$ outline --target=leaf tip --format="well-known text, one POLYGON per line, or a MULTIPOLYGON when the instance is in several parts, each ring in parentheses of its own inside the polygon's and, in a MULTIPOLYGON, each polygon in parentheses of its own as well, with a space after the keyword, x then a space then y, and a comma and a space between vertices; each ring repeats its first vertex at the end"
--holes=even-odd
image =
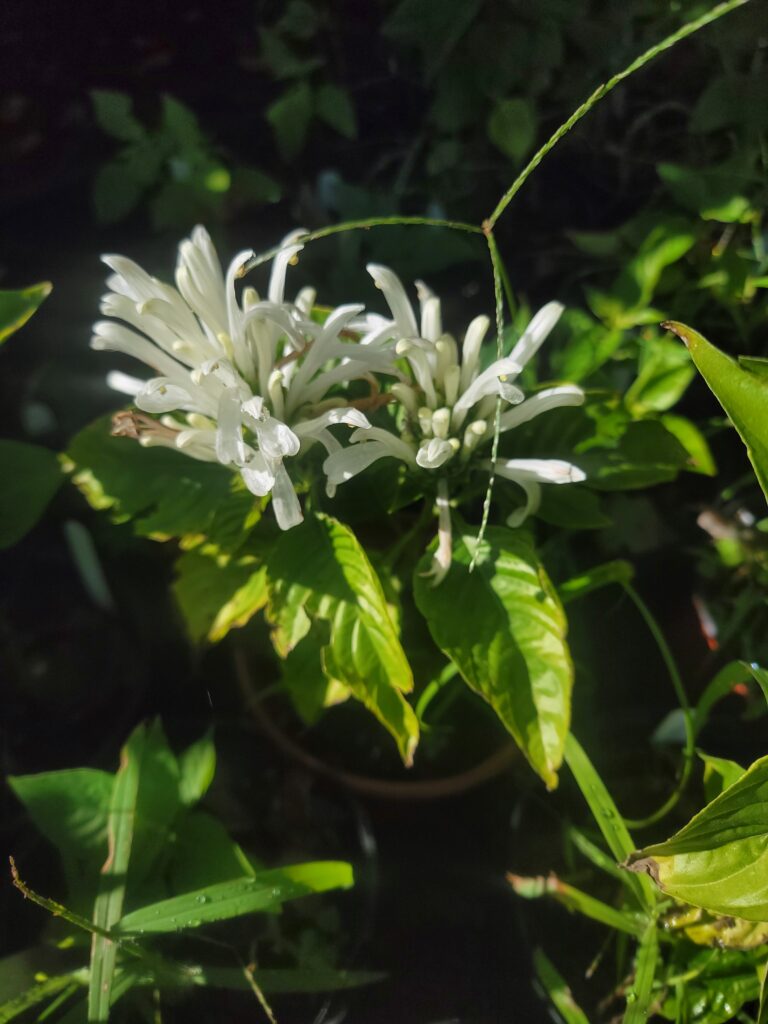
POLYGON ((639 851, 630 855, 627 860, 621 863, 620 867, 639 874, 645 873, 658 885, 660 885, 659 868, 657 861, 652 857, 644 857, 639 851))

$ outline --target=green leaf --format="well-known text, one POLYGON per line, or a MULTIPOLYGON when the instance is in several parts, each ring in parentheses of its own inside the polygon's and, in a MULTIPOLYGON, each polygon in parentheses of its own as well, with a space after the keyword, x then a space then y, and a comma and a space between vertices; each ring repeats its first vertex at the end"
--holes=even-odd
POLYGON ((261 59, 269 70, 273 78, 279 81, 291 78, 306 78, 316 69, 326 63, 322 57, 316 57, 303 58, 284 40, 279 32, 269 28, 259 28, 259 35, 261 50, 261 59))
POLYGON ((172 536, 183 538, 188 546, 206 537, 227 550, 238 547, 255 521, 253 514, 255 503, 252 495, 240 486, 238 478, 224 466, 199 461, 168 449, 143 447, 130 438, 110 436, 110 417, 102 417, 73 437, 66 455, 74 481, 94 509, 110 509, 115 521, 122 522, 132 520, 136 534, 162 540, 172 536))
POLYGON ((557 970, 541 949, 537 947, 533 954, 533 963, 537 978, 554 1006, 566 1024, 589 1024, 588 1018, 576 1003, 569 987, 557 970))
POLYGON ((353 139, 357 137, 357 124, 355 110, 348 92, 338 86, 329 83, 321 86, 315 94, 315 110, 318 116, 337 132, 346 138, 353 139))
POLYGON ((266 117, 272 126, 278 148, 283 158, 287 161, 294 159, 304 148, 313 111, 313 99, 311 87, 308 82, 302 80, 289 88, 273 103, 267 108, 266 117))
POLYGON ((327 679, 349 689, 394 736, 404 762, 410 765, 418 739, 418 723, 413 711, 402 695, 413 688, 412 673, 394 627, 380 581, 351 529, 326 515, 315 515, 279 538, 266 563, 270 594, 267 615, 275 627, 273 641, 279 654, 284 658, 309 631, 313 620, 329 623, 329 636, 322 648, 322 664, 327 679))
POLYGON ((179 776, 179 794, 182 804, 188 807, 193 806, 203 798, 211 785, 216 771, 216 752, 211 734, 208 732, 197 741, 186 748, 178 758, 179 776))
POLYGON ((732 161, 710 168, 687 168, 672 164, 662 163, 657 165, 657 172, 677 202, 700 215, 703 219, 726 223, 736 223, 749 220, 753 215, 751 203, 740 191, 741 187, 748 184, 738 172, 743 165, 743 158, 739 156, 739 164, 735 166, 732 161))
POLYGON ((768 1024, 768 964, 763 967, 759 1006, 756 1024, 768 1024))
POLYGON ((114 782, 113 775, 87 767, 21 776, 10 776, 8 780, 10 787, 23 804, 36 827, 57 849, 62 858, 71 896, 81 885, 89 885, 103 862, 106 848, 108 810, 114 782))
POLYGON ((658 936, 656 922, 652 919, 647 926, 636 955, 634 980, 626 995, 627 1007, 622 1024, 645 1024, 649 1017, 653 991, 653 983, 659 960, 658 936))
MULTIPOLYGON (((75 990, 80 987, 78 983, 74 981, 71 973, 49 977, 44 977, 32 986, 0 1005, 0 1024, 7 1024, 23 1015, 27 1016, 27 1011, 41 1002, 59 995, 71 989, 75 990)), ((42 1013, 37 1019, 41 1021, 43 1017, 42 1013)))
POLYGON ((53 285, 49 282, 43 282, 18 290, 0 290, 0 344, 17 331, 28 321, 51 292, 53 285))
POLYGON ((352 867, 345 862, 315 862, 261 872, 253 876, 209 886, 205 888, 147 906, 126 915, 120 922, 117 930, 120 935, 170 932, 228 919, 250 913, 275 909, 285 902, 308 894, 349 887, 353 884, 352 867))
POLYGON ((744 369, 761 376, 768 378, 768 358, 747 356, 737 356, 738 364, 744 369))
POLYGON ((753 763, 743 776, 726 789, 668 841, 647 847, 629 858, 628 867, 635 872, 647 872, 665 893, 679 900, 718 915, 732 916, 751 921, 768 922, 768 756, 753 763))
POLYGON ((585 471, 590 486, 601 491, 627 490, 643 488, 675 479, 681 470, 687 468, 689 460, 688 454, 680 442, 658 421, 649 419, 629 423, 617 441, 604 447, 592 446, 583 453, 578 452, 575 462, 585 471))
POLYGON ((123 219, 136 207, 146 188, 144 183, 136 179, 131 164, 120 157, 100 167, 94 180, 93 193, 93 202, 96 216, 100 223, 107 224, 116 223, 123 219))
POLYGON ((179 149, 191 151, 197 150, 205 145, 205 139, 202 133, 196 116, 192 110, 175 98, 167 94, 162 96, 162 120, 161 131, 171 138, 179 149))
POLYGON ((697 753, 704 764, 704 779, 705 793, 708 801, 712 800, 743 776, 745 769, 735 761, 706 754, 700 751, 697 753))
POLYGON ((232 171, 231 192, 233 197, 246 205, 256 205, 277 203, 282 197, 282 188, 280 184, 265 173, 256 168, 251 167, 235 166, 232 171))
POLYGON ((768 701, 768 671, 754 664, 741 661, 735 661, 727 664, 716 674, 706 687, 693 711, 693 722, 695 735, 699 733, 707 722, 712 709, 719 701, 733 692, 736 685, 744 683, 751 678, 760 688, 768 701))
POLYGON ((144 128, 132 113, 132 100, 127 94, 110 90, 92 90, 91 95, 96 121, 101 129, 111 136, 125 142, 131 142, 143 140, 146 134, 144 128))
POLYGON ((414 594, 417 606, 426 619, 435 642, 450 657, 469 686, 489 702, 550 790, 555 787, 569 725, 573 667, 566 641, 567 621, 558 597, 528 537, 520 531, 491 526, 477 556, 474 571, 468 571, 476 541, 473 531, 466 530, 455 538, 452 565, 447 577, 435 588, 426 577, 432 557, 429 552, 418 565, 414 577, 414 594))
POLYGON ((634 577, 634 570, 631 564, 623 560, 615 560, 592 568, 558 585, 557 589, 563 603, 585 596, 591 592, 611 584, 625 585, 631 582, 634 577))
POLYGON ((689 458, 685 467, 688 471, 714 477, 718 471, 710 448, 704 436, 697 426, 687 418, 667 413, 660 417, 660 421, 665 430, 676 439, 688 454, 689 458))
MULTIPOLYGON (((130 862, 146 735, 145 727, 139 726, 130 737, 121 754, 121 765, 115 778, 109 806, 108 821, 109 853, 102 869, 99 890, 94 906, 93 923, 104 931, 111 931, 118 923, 122 915, 128 869, 130 862)), ((108 1020, 117 958, 117 943, 101 934, 95 934, 92 941, 88 998, 88 1022, 104 1022, 108 1020)))
POLYGON ((600 496, 586 487, 576 484, 565 487, 546 487, 542 489, 541 503, 536 513, 538 518, 552 525, 567 529, 601 529, 611 525, 611 519, 604 513, 600 496))
POLYGON ((548 876, 524 877, 508 873, 507 878, 517 895, 527 899, 535 899, 547 896, 562 904, 568 909, 605 925, 612 929, 640 938, 645 930, 645 918, 637 913, 617 909, 563 881, 551 872, 548 876))
POLYGON ((675 321, 669 321, 663 325, 683 340, 696 366, 722 406, 747 447, 747 451, 764 494, 768 496, 768 379, 743 369, 737 362, 717 349, 695 330, 675 321))
POLYGON ((666 337, 646 339, 641 345, 638 376, 624 395, 625 402, 632 415, 639 418, 649 413, 666 411, 680 399, 695 375, 696 371, 685 349, 666 337))
POLYGON ((576 383, 580 382, 595 372, 611 358, 619 347, 624 337, 623 331, 616 329, 609 329, 584 310, 576 309, 567 309, 556 326, 557 336, 565 335, 566 339, 551 351, 550 358, 552 369, 559 378, 576 383))
POLYGON ((58 458, 53 452, 40 446, 9 440, 0 440, 0 473, 3 483, 0 493, 0 549, 8 547, 18 542, 36 525, 64 479, 58 458))
POLYGON ((252 555, 237 558, 217 557, 194 550, 183 554, 176 564, 177 577, 173 586, 174 593, 185 622, 188 634, 193 641, 198 642, 206 639, 212 642, 220 640, 233 628, 244 626, 267 602, 266 570, 252 555))
POLYGON ((204 811, 196 810, 182 816, 175 826, 168 854, 166 872, 171 893, 185 893, 219 883, 255 874, 248 858, 219 821, 204 811))
POLYGON ((537 123, 535 113, 530 100, 523 98, 509 98, 498 101, 488 119, 487 132, 491 142, 515 163, 519 164, 531 148, 535 140, 537 123))

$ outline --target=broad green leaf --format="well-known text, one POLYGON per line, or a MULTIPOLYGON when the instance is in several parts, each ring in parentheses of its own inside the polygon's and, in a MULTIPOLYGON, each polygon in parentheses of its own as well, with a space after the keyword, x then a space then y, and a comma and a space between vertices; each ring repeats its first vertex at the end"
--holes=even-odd
POLYGON ((535 899, 547 896, 560 903, 570 910, 597 921, 615 930, 640 938, 645 930, 645 918, 637 913, 617 909, 561 880, 557 875, 551 873, 547 876, 524 877, 512 874, 507 874, 507 879, 517 895, 527 899, 535 899))
POLYGON ((117 522, 132 521, 136 534, 161 540, 179 536, 189 546, 205 537, 228 551, 238 547, 257 518, 253 513, 257 507, 252 495, 239 485, 239 479, 222 465, 198 461, 169 449, 143 447, 130 438, 110 436, 110 417, 103 417, 81 431, 71 440, 66 456, 74 481, 95 509, 108 509, 117 522))
POLYGON ((567 529, 601 529, 611 525, 611 519, 604 513, 600 496, 586 487, 575 484, 565 487, 542 487, 542 501, 536 513, 538 518, 552 525, 567 529))
MULTIPOLYGON (((745 1004, 756 1000, 759 996, 759 983, 757 972, 760 954, 725 950, 699 949, 694 952, 688 951, 682 966, 686 979, 685 984, 672 984, 667 989, 667 994, 659 1008, 664 1018, 685 1024, 730 1024, 745 1004)), ((664 985, 667 979, 679 978, 681 965, 679 959, 671 957, 669 963, 659 974, 659 984, 664 985)))
POLYGON ((682 444, 658 421, 649 419, 630 423, 613 446, 595 447, 577 454, 575 461, 585 472, 590 486, 599 490, 613 491, 643 488, 675 479, 679 472, 688 466, 689 456, 682 444))
POLYGON ((71 895, 84 885, 88 886, 103 862, 106 848, 108 808, 115 778, 109 773, 89 768, 80 768, 20 776, 10 776, 8 780, 10 787, 25 807, 31 819, 43 835, 52 842, 61 855, 71 895))
POLYGON ((748 175, 744 171, 744 158, 740 155, 737 162, 730 160, 717 166, 704 168, 690 168, 668 163, 657 164, 657 172, 677 202, 700 215, 703 219, 727 223, 746 221, 754 214, 749 199, 741 192, 749 187, 748 175))
POLYGON ((639 946, 635 962, 635 975, 632 983, 626 994, 627 1007, 622 1024, 646 1024, 650 1014, 654 980, 659 958, 658 936, 656 922, 651 920, 648 924, 639 946))
POLYGON ((195 643, 206 639, 212 642, 220 640, 233 628, 244 626, 266 603, 267 595, 265 568, 253 556, 233 557, 207 555, 197 549, 183 554, 176 564, 177 577, 173 585, 174 594, 183 616, 188 635, 195 643))
POLYGON ((192 807, 204 797, 214 777, 216 769, 216 752, 211 734, 208 732, 189 746, 178 756, 179 778, 179 794, 182 804, 192 807))
POLYGON ((267 108, 266 117, 272 126, 279 151, 286 161, 292 160, 303 150, 313 111, 313 97, 311 87, 307 81, 301 80, 289 88, 274 102, 267 108))
POLYGON ((260 911, 273 910, 285 902, 308 894, 349 887, 353 884, 352 867, 344 862, 318 862, 292 866, 261 872, 253 876, 214 885, 141 908, 123 917, 117 928, 118 934, 149 934, 177 931, 260 911))
POLYGON ((8 547, 18 542, 36 525, 64 479, 59 461, 53 452, 40 446, 9 440, 0 440, 0 472, 3 482, 0 492, 0 549, 8 547))
POLYGON ((172 138, 176 145, 183 150, 196 150, 205 144, 205 140, 200 129, 197 117, 191 109, 172 96, 165 94, 162 98, 162 131, 172 138))
POLYGON ((569 987, 557 970, 541 949, 537 948, 533 954, 533 962, 536 975, 541 985, 554 1006, 566 1024, 589 1024, 588 1018, 576 1003, 569 987))
POLYGON ((670 321, 663 325, 680 337, 687 347, 696 366, 722 406, 747 447, 747 451, 764 494, 768 497, 768 380, 764 377, 745 370, 734 360, 720 351, 694 330, 678 322, 670 321))
POLYGON ((491 142, 515 163, 519 164, 531 148, 535 140, 537 123, 535 113, 529 98, 509 98, 498 100, 488 119, 487 132, 491 142))
POLYGON ((297 712, 306 724, 313 724, 320 716, 324 709, 342 702, 351 696, 350 690, 336 681, 329 680, 323 670, 322 650, 328 641, 329 632, 326 623, 314 622, 309 631, 290 651, 281 663, 281 682, 286 689, 297 712))
POLYGON ((550 360, 553 371, 564 380, 578 383, 593 374, 613 356, 624 338, 624 333, 617 329, 609 329, 584 310, 576 309, 567 309, 556 326, 557 337, 566 334, 566 340, 551 351, 550 360))
MULTIPOLYGON (((99 891, 94 905, 93 924, 105 931, 111 931, 118 923, 122 916, 127 877, 131 854, 146 735, 145 727, 139 726, 130 737, 121 754, 121 765, 115 778, 108 813, 108 830, 109 852, 101 872, 99 891)), ((117 946, 115 941, 99 933, 92 936, 88 998, 88 1021, 100 1023, 108 1020, 117 958, 117 946)))
POLYGON ((0 290, 0 345, 28 321, 51 292, 52 286, 51 282, 42 282, 20 290, 0 290))
POLYGON ((354 106, 347 91, 333 84, 326 84, 319 87, 315 95, 315 110, 318 116, 337 132, 346 138, 353 139, 357 136, 357 124, 354 106))
POLYGON ((761 376, 768 377, 768 358, 763 357, 745 356, 737 356, 738 364, 744 369, 761 376))
POLYGON ((154 867, 165 855, 170 843, 177 818, 183 809, 179 763, 169 746, 159 720, 155 720, 143 728, 140 765, 141 775, 135 806, 133 842, 128 880, 133 891, 145 880, 152 880, 154 867))
POLYGON ((96 121, 101 129, 111 136, 125 142, 141 141, 145 136, 145 130, 132 112, 132 99, 126 94, 121 92, 109 90, 92 90, 91 95, 96 121))
POLYGON ((322 648, 322 665, 328 680, 350 690, 394 736, 404 762, 410 765, 418 739, 418 723, 411 707, 402 696, 413 688, 412 673, 391 618, 381 583, 357 539, 349 528, 326 515, 316 515, 280 537, 266 561, 270 595, 267 615, 274 626, 273 641, 279 654, 285 658, 311 629, 312 620, 328 623, 329 635, 322 648))
POLYGON ((434 586, 425 575, 430 568, 431 550, 418 565, 414 577, 414 595, 419 611, 424 615, 434 640, 458 668, 465 681, 491 705, 549 789, 555 788, 569 724, 573 668, 566 640, 567 622, 560 601, 528 537, 523 532, 497 527, 489 528, 472 573, 468 569, 476 543, 474 531, 464 530, 455 536, 451 570, 439 586, 434 586))
POLYGON ((632 871, 648 873, 663 891, 676 899, 704 909, 713 914, 738 917, 749 921, 768 922, 768 756, 753 763, 742 777, 726 789, 668 841, 650 846, 631 855, 627 864, 632 871))

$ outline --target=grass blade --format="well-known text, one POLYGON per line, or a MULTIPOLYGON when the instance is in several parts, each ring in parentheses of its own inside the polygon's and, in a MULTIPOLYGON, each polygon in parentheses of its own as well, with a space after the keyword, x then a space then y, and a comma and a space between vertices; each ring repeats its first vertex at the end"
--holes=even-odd
POLYGON ((132 735, 121 753, 121 762, 115 781, 109 810, 108 827, 109 852, 101 873, 99 891, 94 905, 93 922, 100 932, 94 935, 92 940, 88 1000, 88 1024, 99 1024, 108 1020, 117 955, 117 946, 115 940, 104 935, 115 927, 121 919, 125 893, 125 884, 133 840, 143 750, 146 733, 141 725, 132 735))
POLYGON ((655 919, 649 923, 639 947, 636 959, 635 979, 627 994, 627 1008, 622 1024, 644 1024, 649 1019, 653 985, 658 958, 658 937, 655 919))
POLYGON ((535 949, 533 956, 533 963, 538 981, 566 1024, 589 1024, 588 1018, 576 1003, 569 987, 552 963, 541 949, 535 949))
POLYGON ((507 879, 517 894, 525 898, 533 899, 548 895, 570 910, 639 939, 645 932, 645 919, 632 912, 619 910, 561 880, 554 873, 548 876, 526 877, 508 874, 507 879))
POLYGON ((170 932, 199 926, 258 911, 274 910, 284 902, 304 895, 340 888, 349 888, 353 883, 352 866, 343 862, 317 862, 261 872, 256 875, 214 885, 149 905, 127 914, 117 926, 119 935, 170 932))

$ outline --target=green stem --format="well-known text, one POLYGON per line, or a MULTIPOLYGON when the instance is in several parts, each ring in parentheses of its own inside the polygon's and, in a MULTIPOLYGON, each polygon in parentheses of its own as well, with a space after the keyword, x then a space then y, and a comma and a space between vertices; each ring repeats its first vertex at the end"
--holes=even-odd
POLYGON ((659 54, 667 50, 683 39, 738 7, 744 5, 749 0, 727 0, 713 8, 699 18, 688 23, 638 57, 628 66, 597 88, 554 133, 534 155, 503 196, 486 222, 486 228, 492 228, 516 194, 542 160, 569 131, 605 96, 618 84, 644 66, 659 54))
MULTIPOLYGON (((469 567, 469 572, 473 571, 480 553, 481 546, 488 523, 495 479, 495 469, 499 443, 501 411, 501 397, 497 395, 494 417, 494 429, 491 453, 491 468, 483 506, 481 521, 469 567)), ((488 230, 486 237, 493 275, 497 342, 496 359, 502 358, 503 350, 503 339, 504 317, 501 260, 493 233, 488 230)))
MULTIPOLYGON (((301 242, 307 243, 341 233, 358 230, 368 230, 375 227, 394 226, 416 226, 451 229, 482 236, 484 232, 481 226, 455 221, 416 216, 394 216, 378 217, 344 222, 327 226, 301 236, 301 242)), ((243 276, 258 266, 271 260, 283 250, 282 244, 251 258, 242 266, 239 276, 243 276)))
POLYGON ((692 712, 677 665, 664 636, 650 610, 632 585, 623 581, 622 586, 639 611, 654 639, 667 669, 680 706, 683 712, 686 735, 683 766, 677 786, 671 795, 657 810, 647 817, 639 820, 625 818, 627 825, 633 829, 645 828, 660 820, 675 807, 686 787, 691 775, 695 754, 695 732, 692 712))

